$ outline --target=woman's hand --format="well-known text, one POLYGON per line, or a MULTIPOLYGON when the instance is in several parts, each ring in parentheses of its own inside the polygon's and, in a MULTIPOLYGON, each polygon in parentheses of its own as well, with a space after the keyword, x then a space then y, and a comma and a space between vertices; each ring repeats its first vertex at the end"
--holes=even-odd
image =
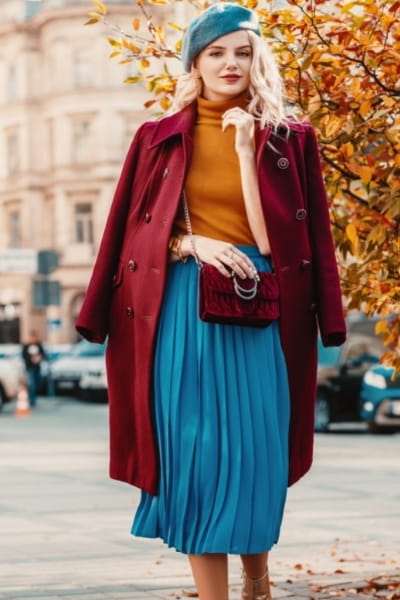
MULTIPOLYGON (((230 243, 194 234, 193 238, 196 254, 201 262, 211 264, 217 268, 220 273, 227 277, 231 277, 233 271, 240 279, 253 278, 256 272, 256 268, 250 259, 242 252, 232 244, 230 243)), ((189 234, 182 237, 181 247, 183 257, 193 253, 189 234)))
POLYGON ((255 130, 254 121, 254 117, 249 113, 239 107, 235 107, 225 112, 222 117, 222 129, 224 132, 229 125, 234 126, 236 131, 235 138, 235 150, 237 154, 248 153, 253 156, 255 147, 254 140, 254 134, 255 130))

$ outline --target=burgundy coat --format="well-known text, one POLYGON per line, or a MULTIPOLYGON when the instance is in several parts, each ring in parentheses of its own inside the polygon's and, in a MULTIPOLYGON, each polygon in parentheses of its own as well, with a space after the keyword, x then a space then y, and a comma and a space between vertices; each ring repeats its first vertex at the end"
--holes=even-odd
MULTIPOLYGON (((179 206, 192 151, 192 135, 196 111, 195 102, 178 113, 155 122, 144 123, 138 130, 127 155, 111 208, 90 283, 76 325, 80 334, 90 341, 100 343, 109 335, 106 357, 110 411, 110 476, 135 485, 152 494, 158 494, 158 461, 152 413, 152 370, 157 324, 165 286, 168 261, 168 243, 179 206)), ((317 320, 324 345, 339 345, 346 339, 337 268, 315 134, 309 124, 294 122, 288 139, 271 134, 269 129, 260 130, 256 140, 259 183, 274 265, 279 280, 281 297, 281 339, 288 369, 291 397, 290 462, 289 485, 299 479, 311 466, 312 458, 316 369, 317 320)))

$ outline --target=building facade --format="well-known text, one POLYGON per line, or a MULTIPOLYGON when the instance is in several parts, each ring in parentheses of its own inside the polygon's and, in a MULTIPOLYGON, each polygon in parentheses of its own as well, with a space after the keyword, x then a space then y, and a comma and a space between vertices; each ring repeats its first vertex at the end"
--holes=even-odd
MULTIPOLYGON (((123 159, 136 127, 146 116, 143 107, 146 97, 146 89, 123 84, 123 79, 137 69, 135 65, 119 65, 108 59, 110 48, 104 39, 110 34, 103 25, 84 27, 88 11, 94 9, 91 1, 67 0, 3 0, 0 33, 0 342, 20 342, 34 328, 43 339, 53 342, 70 342, 76 340, 74 321, 81 304, 123 159), (41 267, 36 263, 39 255, 41 267)), ((132 21, 133 2, 108 2, 109 18, 123 25, 132 21)))

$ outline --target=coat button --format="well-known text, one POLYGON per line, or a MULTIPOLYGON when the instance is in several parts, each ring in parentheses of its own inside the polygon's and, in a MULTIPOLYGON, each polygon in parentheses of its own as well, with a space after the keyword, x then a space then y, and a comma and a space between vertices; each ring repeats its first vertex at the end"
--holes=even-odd
POLYGON ((277 165, 279 169, 284 170, 288 168, 290 163, 289 164, 289 160, 286 157, 282 157, 278 159, 277 164, 277 165))
POLYGON ((137 263, 133 260, 129 260, 128 265, 128 267, 129 271, 133 272, 136 271, 137 267, 137 263))
POLYGON ((132 319, 134 316, 134 311, 132 307, 130 306, 126 308, 126 313, 128 317, 128 318, 132 319))
POLYGON ((313 313, 316 313, 317 307, 315 303, 313 303, 309 305, 309 311, 313 313))
POLYGON ((169 169, 167 168, 165 168, 163 172, 162 177, 164 179, 168 176, 169 172, 169 169))
POLYGON ((306 259, 302 259, 301 262, 301 270, 304 270, 302 271, 309 269, 311 265, 311 261, 306 259))
POLYGON ((298 209, 296 212, 296 219, 299 220, 304 220, 307 214, 307 211, 304 209, 298 209))
POLYGON ((145 221, 146 223, 150 223, 150 222, 152 218, 151 214, 150 213, 146 213, 145 216, 145 221))

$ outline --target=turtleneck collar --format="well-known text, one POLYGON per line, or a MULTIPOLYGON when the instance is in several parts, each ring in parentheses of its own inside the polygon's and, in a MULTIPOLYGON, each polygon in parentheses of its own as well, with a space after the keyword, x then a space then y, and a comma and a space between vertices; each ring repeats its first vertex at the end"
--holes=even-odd
POLYGON ((197 99, 197 124, 200 120, 202 122, 210 120, 214 121, 216 120, 220 121, 223 114, 228 110, 237 106, 244 109, 248 103, 248 95, 246 91, 241 94, 233 98, 219 101, 211 101, 199 96, 197 99))

